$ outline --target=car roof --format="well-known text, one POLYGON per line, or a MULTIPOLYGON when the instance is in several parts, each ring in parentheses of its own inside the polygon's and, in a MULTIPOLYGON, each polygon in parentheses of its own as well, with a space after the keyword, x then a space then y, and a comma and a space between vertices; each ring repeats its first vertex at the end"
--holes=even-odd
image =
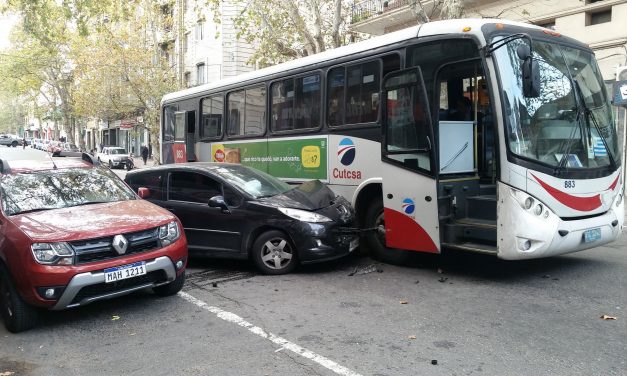
POLYGON ((152 172, 162 172, 172 170, 183 170, 199 172, 212 172, 221 175, 218 170, 221 169, 226 169, 232 171, 236 171, 246 169, 252 169, 252 167, 244 166, 240 164, 219 162, 189 162, 183 163, 167 164, 135 170, 128 172, 127 176, 137 175, 152 172))

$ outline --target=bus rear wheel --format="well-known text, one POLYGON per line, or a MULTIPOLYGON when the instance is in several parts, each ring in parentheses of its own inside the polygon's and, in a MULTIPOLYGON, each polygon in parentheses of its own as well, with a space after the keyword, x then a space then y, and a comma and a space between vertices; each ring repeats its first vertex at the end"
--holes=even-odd
POLYGON ((385 224, 382 198, 379 198, 372 201, 366 212, 365 224, 365 228, 374 228, 377 230, 368 232, 366 238, 366 245, 371 256, 376 259, 386 263, 399 265, 406 263, 409 259, 410 253, 404 250, 386 247, 385 230, 385 224))

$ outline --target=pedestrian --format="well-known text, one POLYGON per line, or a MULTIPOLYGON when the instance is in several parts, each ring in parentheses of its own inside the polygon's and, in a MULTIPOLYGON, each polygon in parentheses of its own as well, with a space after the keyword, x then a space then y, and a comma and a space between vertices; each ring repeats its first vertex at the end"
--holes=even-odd
POLYGON ((23 149, 25 149, 26 145, 26 140, 24 136, 22 142, 23 149))
POLYGON ((104 145, 103 144, 101 141, 99 144, 99 152, 102 152, 103 150, 104 145))
POLYGON ((147 163, 148 156, 149 152, 148 148, 144 145, 141 147, 140 154, 141 152, 141 157, 144 163, 145 166, 147 163))

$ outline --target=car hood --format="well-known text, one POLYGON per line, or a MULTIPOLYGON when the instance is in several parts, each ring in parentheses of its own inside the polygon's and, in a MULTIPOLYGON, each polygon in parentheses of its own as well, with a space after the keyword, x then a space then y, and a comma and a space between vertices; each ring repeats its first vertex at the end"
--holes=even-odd
POLYGON ((318 180, 314 180, 302 184, 282 194, 263 199, 262 202, 276 206, 314 211, 333 205, 336 200, 336 196, 332 190, 318 180))
POLYGON ((34 241, 48 242, 55 241, 70 241, 82 239, 103 237, 117 234, 137 231, 158 226, 176 219, 171 213, 145 200, 129 200, 115 202, 80 206, 15 215, 10 218, 12 222, 34 241))

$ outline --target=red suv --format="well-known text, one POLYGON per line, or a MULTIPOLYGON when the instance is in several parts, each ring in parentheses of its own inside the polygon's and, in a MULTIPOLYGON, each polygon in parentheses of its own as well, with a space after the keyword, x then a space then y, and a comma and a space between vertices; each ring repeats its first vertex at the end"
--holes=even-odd
POLYGON ((0 310, 7 329, 13 333, 32 328, 36 323, 38 307, 56 310, 84 305, 99 300, 112 298, 150 287, 156 295, 164 296, 176 294, 183 287, 188 252, 186 239, 179 220, 168 211, 140 198, 122 181, 110 171, 97 165, 91 157, 84 153, 83 159, 27 161, 9 161, 0 159, 0 310))

